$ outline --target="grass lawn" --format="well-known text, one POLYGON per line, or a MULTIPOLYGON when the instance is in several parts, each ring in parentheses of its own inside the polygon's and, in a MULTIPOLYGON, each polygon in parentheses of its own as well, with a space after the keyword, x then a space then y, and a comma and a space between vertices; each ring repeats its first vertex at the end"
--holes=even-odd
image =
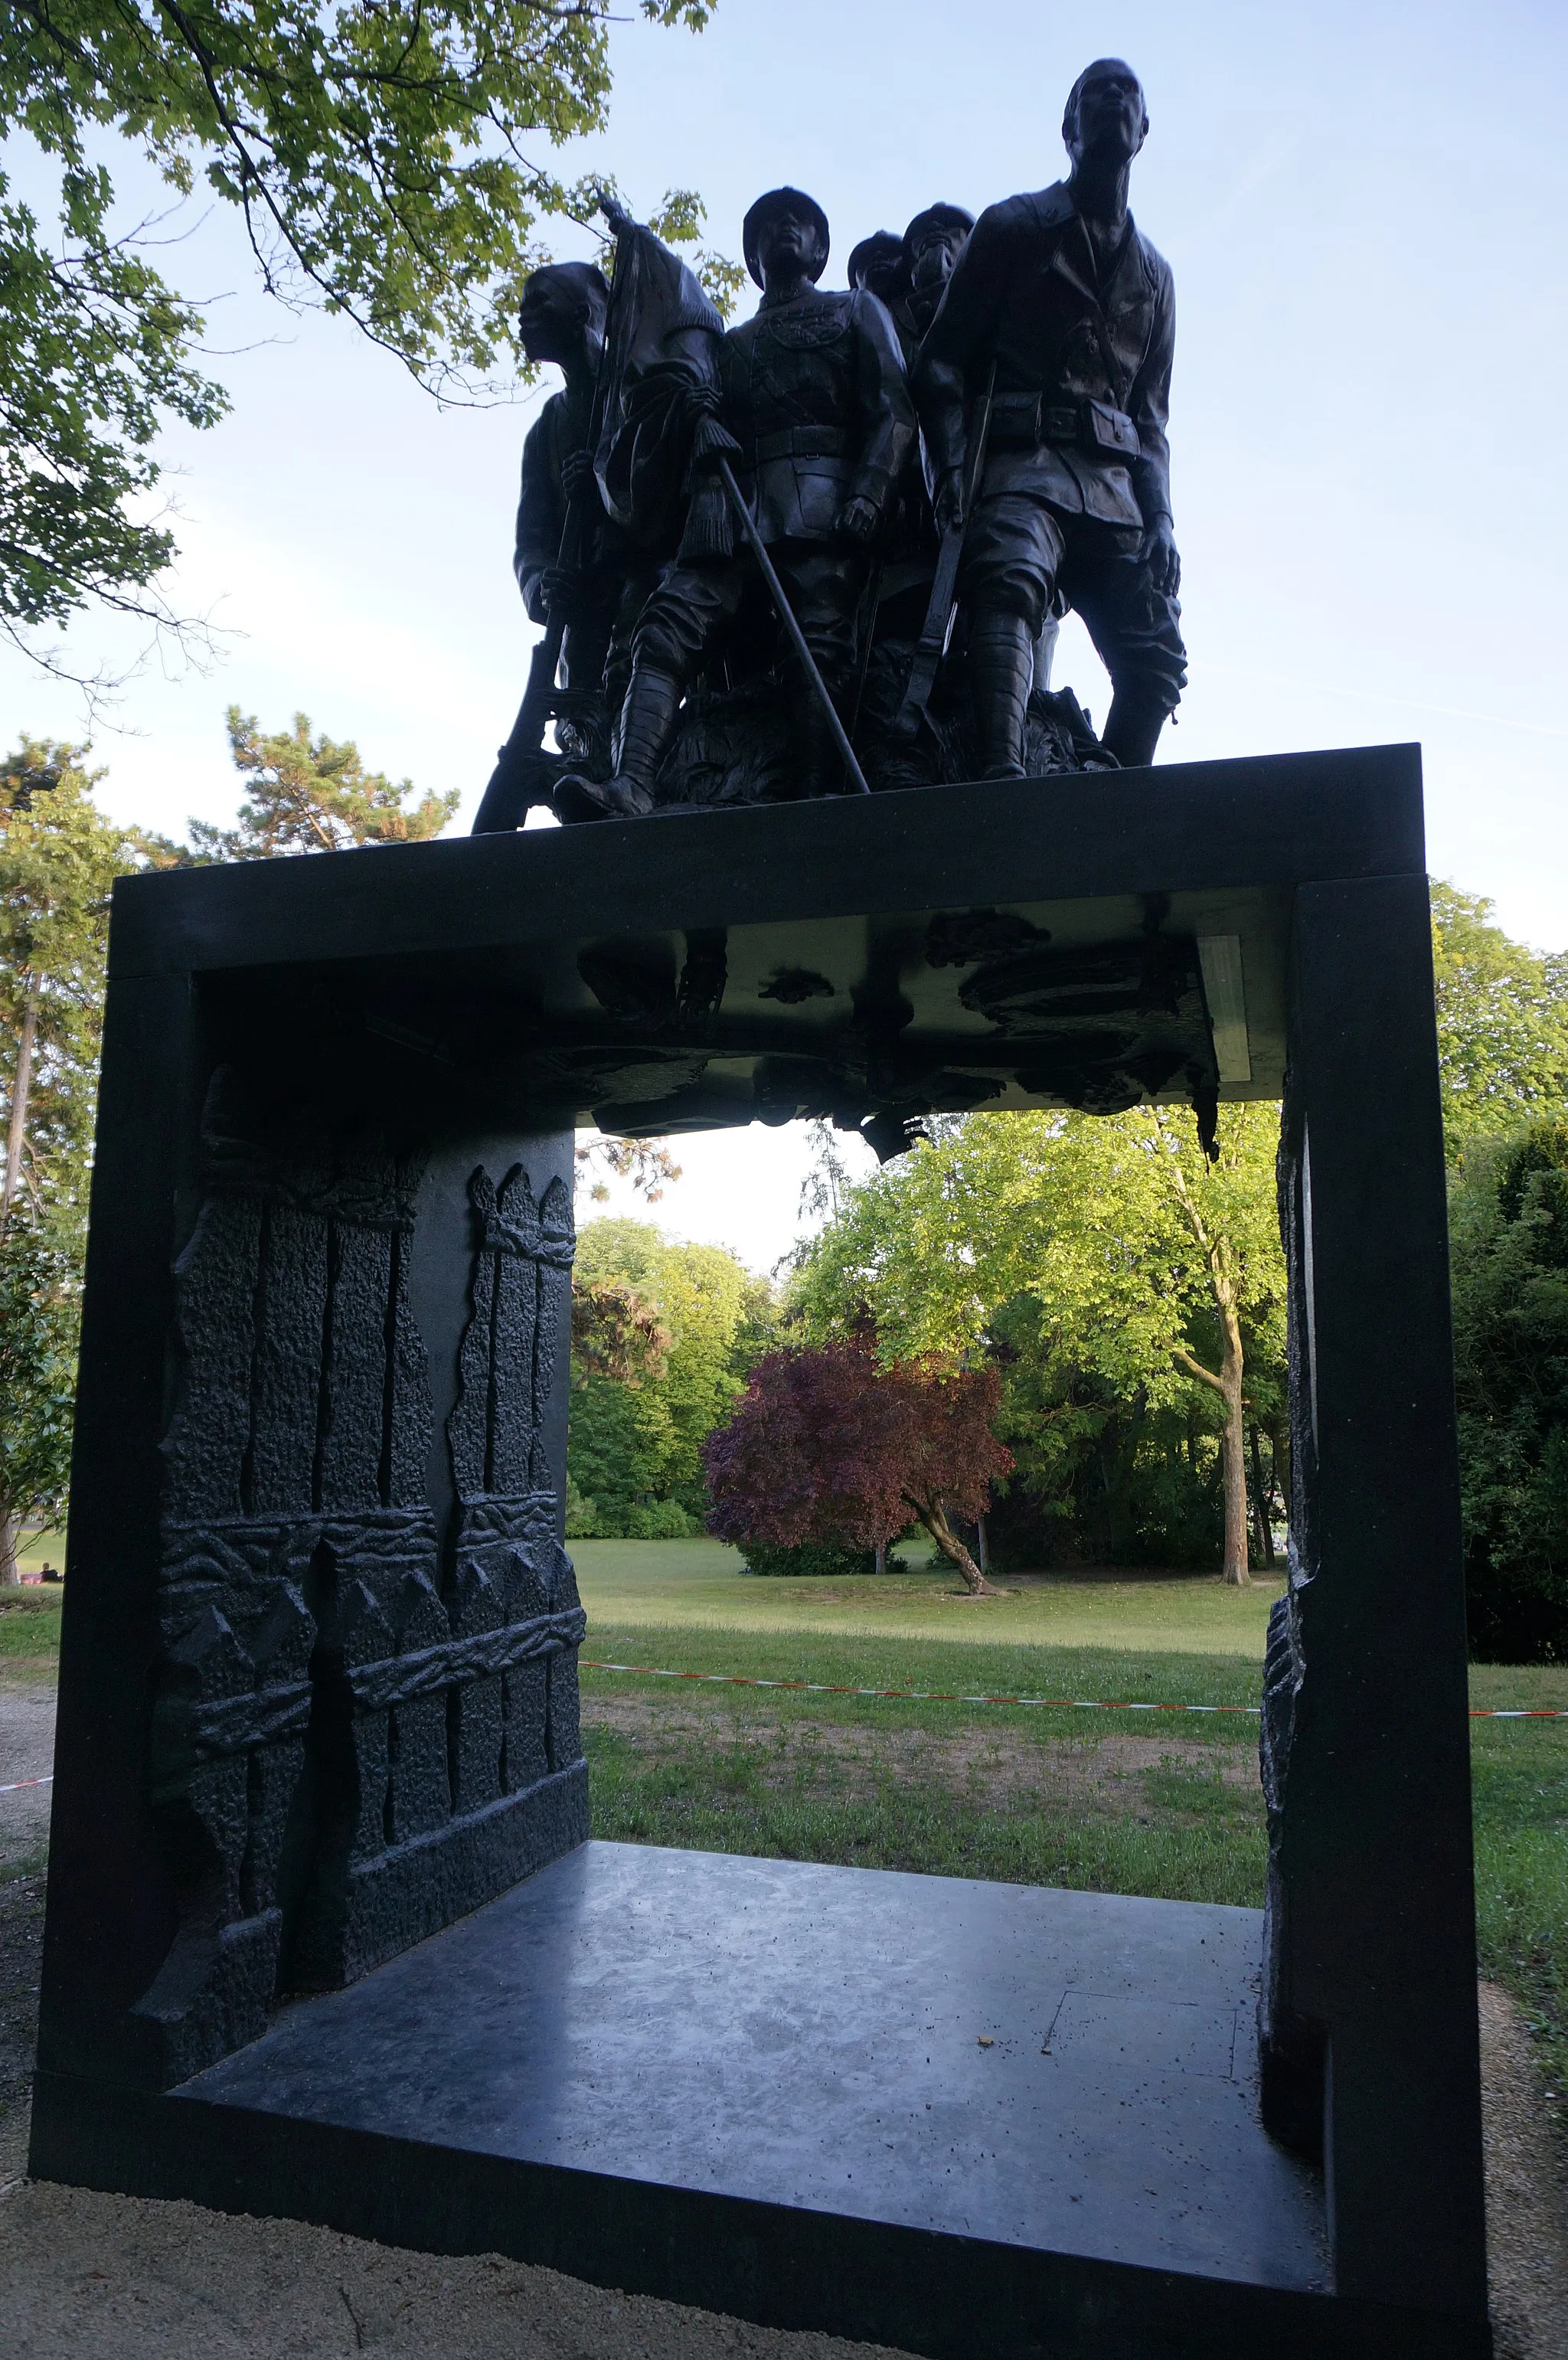
POLYGON ((27 1529, 23 1534, 17 1552, 18 1565, 23 1573, 40 1573, 46 1561, 58 1569, 62 1568, 65 1557, 65 1532, 63 1527, 39 1530, 27 1529))
POLYGON ((901 1547, 912 1568, 908 1577, 790 1579, 750 1576, 738 1551, 712 1541, 644 1543, 583 1540, 569 1545, 593 1623, 626 1630, 671 1627, 788 1635, 799 1633, 972 1644, 1105 1650, 1202 1652, 1261 1659, 1268 1612, 1282 1584, 1261 1579, 1246 1591, 1230 1590, 1208 1577, 1130 1577, 1116 1579, 996 1581, 1007 1595, 970 1601, 950 1569, 928 1546, 901 1547))
MULTIPOLYGON (((1079 1711, 791 1693, 601 1672, 583 1666, 583 1687, 595 1834, 625 1840, 1258 1906, 1266 1851, 1254 1717, 1079 1711)), ((1255 1706, 1268 1611, 1280 1585, 1264 1580, 1239 1593, 1206 1579, 1075 1579, 1027 1584, 997 1601, 966 1601, 953 1576, 918 1557, 909 1576, 838 1581, 764 1579, 741 1574, 738 1555, 713 1543, 580 1542, 571 1547, 590 1622, 583 1657, 676 1670, 941 1691, 1255 1706)), ((1471 1722, 1481 1963, 1525 2003, 1556 2087, 1568 2087, 1568 1721, 1471 1722)), ((60 1593, 33 1590, 0 1605, 0 1679, 50 1677, 58 1650, 60 1593)), ((1472 1703, 1568 1707, 1568 1668, 1473 1666, 1472 1703)))
MULTIPOLYGON (((595 1833, 626 1840, 1260 1906, 1266 1854, 1254 1717, 1105 1713, 813 1696, 583 1670, 595 1833)), ((1281 1585, 1263 1580, 1238 1593, 1210 1579, 1075 1579, 1024 1584, 1010 1598, 967 1602, 951 1574, 922 1564, 903 1579, 786 1580, 743 1576, 737 1553, 711 1543, 573 1543, 589 1628, 583 1656, 670 1669, 961 1692, 1256 1705, 1268 1611, 1281 1585)), ((1542 2062, 1560 2087, 1568 2076, 1568 1721, 1472 1721, 1479 1945, 1483 1967, 1520 1997, 1542 2042, 1542 2062)), ((1474 1705, 1568 1707, 1568 1668, 1473 1666, 1474 1705)))
POLYGON ((25 1587, 7 1595, 0 1592, 0 1677, 54 1678, 57 1670, 62 1590, 55 1588, 25 1587))

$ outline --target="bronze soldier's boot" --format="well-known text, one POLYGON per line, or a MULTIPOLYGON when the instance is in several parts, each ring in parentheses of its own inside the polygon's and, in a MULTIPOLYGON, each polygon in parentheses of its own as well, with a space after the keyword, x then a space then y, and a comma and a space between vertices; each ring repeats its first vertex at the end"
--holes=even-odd
POLYGON ((674 728, 682 693, 681 683, 672 675, 645 664, 634 664, 620 722, 620 749, 615 773, 609 781, 598 781, 570 774, 559 781, 552 801, 557 814, 564 823, 645 814, 654 808, 653 784, 674 728))
POLYGON ((970 688, 980 775, 984 778, 1014 778, 1025 776, 1023 761, 1025 712, 1033 677, 1033 643, 1027 620, 1009 612, 993 609, 978 612, 971 627, 968 651, 970 688))
POLYGON ((1122 768, 1151 766, 1158 741, 1173 700, 1168 699, 1160 683, 1135 679, 1116 685, 1102 742, 1122 768))
POLYGON ((800 681, 798 691, 800 700, 796 711, 794 726, 795 794, 801 799, 813 799, 838 793, 846 786, 843 760, 838 751, 827 716, 815 692, 800 681))

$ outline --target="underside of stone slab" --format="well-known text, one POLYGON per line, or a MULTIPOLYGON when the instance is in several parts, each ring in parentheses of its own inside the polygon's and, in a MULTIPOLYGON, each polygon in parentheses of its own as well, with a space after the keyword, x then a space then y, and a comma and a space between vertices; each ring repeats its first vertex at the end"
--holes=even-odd
POLYGON ((824 2329, 935 2355, 1115 2355, 1481 2354, 1475 2325, 1338 2302, 1328 2287, 1322 2180, 1268 2139, 1258 2122, 1254 2069, 1261 1918, 1252 1911, 592 1842, 344 1991, 294 2004, 249 2048, 163 2097, 45 2075, 38 2093, 33 2169, 63 2179, 312 2220, 383 2241, 449 2252, 497 2250, 586 2278, 787 2327, 824 2329))

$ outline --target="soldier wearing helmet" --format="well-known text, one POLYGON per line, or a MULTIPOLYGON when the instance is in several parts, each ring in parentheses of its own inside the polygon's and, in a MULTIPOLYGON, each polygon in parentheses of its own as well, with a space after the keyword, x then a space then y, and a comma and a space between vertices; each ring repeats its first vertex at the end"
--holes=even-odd
MULTIPOLYGON (((855 617, 873 545, 915 435, 913 410, 898 339, 885 305, 865 289, 829 294, 817 289, 829 255, 829 223, 814 199, 786 186, 761 196, 746 215, 742 243, 748 269, 764 292, 757 315, 722 339, 717 418, 731 438, 735 473, 828 692, 842 703, 854 669, 855 617)), ((648 810, 658 769, 673 734, 684 687, 739 624, 743 648, 772 650, 778 641, 757 569, 724 506, 703 491, 700 468, 685 533, 675 568, 649 599, 637 624, 616 776, 593 801, 607 813, 648 810)), ((836 765, 827 717, 803 684, 790 705, 796 738, 795 791, 804 796, 833 791, 836 765)))

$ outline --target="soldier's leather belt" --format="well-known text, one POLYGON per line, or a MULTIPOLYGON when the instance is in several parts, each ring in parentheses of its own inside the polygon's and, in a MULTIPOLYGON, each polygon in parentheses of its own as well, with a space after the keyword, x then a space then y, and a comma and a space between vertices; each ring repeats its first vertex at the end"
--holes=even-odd
POLYGON ((1128 462, 1139 457, 1141 445, 1137 425, 1128 414, 1095 399, 1069 403, 1051 403, 1040 396, 1001 394, 994 399, 990 435, 992 446, 998 449, 1028 449, 1045 444, 1081 449, 1097 457, 1128 462))
POLYGON ((753 464, 789 457, 853 457, 855 447, 855 438, 846 431, 820 426, 806 425, 779 431, 757 439, 752 454, 753 464))

